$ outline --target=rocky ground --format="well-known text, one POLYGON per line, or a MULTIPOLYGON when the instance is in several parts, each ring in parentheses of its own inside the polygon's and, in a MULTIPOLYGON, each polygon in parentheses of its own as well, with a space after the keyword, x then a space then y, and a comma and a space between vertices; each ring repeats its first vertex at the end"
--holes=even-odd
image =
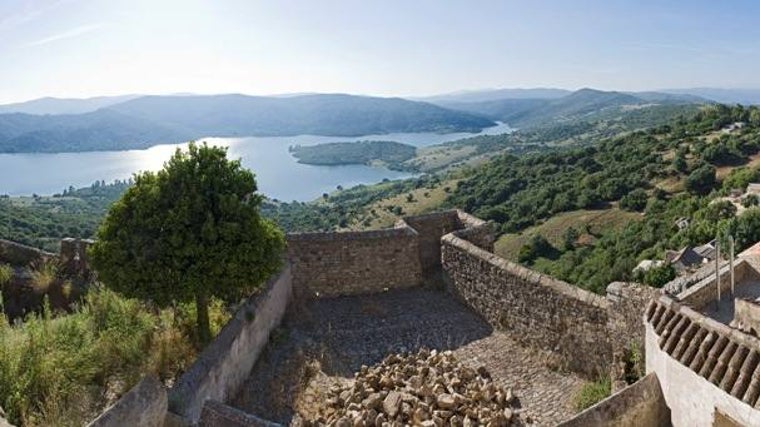
MULTIPOLYGON (((494 331, 474 313, 450 295, 434 290, 415 289, 389 292, 377 295, 326 299, 292 310, 281 329, 275 333, 242 391, 231 403, 242 410, 282 423, 295 422, 299 417, 305 420, 317 420, 324 415, 325 402, 334 397, 337 390, 341 393, 357 386, 356 372, 363 376, 362 369, 378 364, 389 354, 416 353, 421 349, 451 350, 459 366, 477 371, 479 367, 490 374, 490 385, 505 392, 511 388, 513 395, 509 408, 513 412, 513 425, 553 425, 574 415, 572 400, 584 381, 576 376, 554 370, 542 356, 520 346, 503 333, 494 331)), ((432 406, 431 411, 446 410, 432 406)))
POLYGON ((362 366, 350 385, 330 387, 327 399, 319 411, 319 417, 314 421, 307 420, 295 423, 306 426, 319 425, 346 427, 413 425, 428 427, 448 425, 457 427, 481 425, 492 426, 508 426, 516 417, 512 406, 515 400, 512 390, 497 387, 485 367, 472 368, 459 363, 451 351, 440 353, 423 349, 416 353, 389 355, 379 364, 372 367, 362 366))

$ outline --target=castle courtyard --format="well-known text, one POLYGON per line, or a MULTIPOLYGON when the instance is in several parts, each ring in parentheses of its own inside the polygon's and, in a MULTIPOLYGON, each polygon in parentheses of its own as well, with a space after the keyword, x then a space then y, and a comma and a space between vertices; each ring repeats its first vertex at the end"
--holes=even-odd
POLYGON ((417 351, 422 348, 452 351, 461 362, 474 368, 485 367, 498 385, 511 389, 516 397, 520 425, 553 425, 570 418, 576 413, 573 400, 584 381, 575 374, 562 372, 553 366, 552 361, 533 350, 522 347, 503 332, 494 330, 474 312, 449 293, 430 289, 393 290, 378 294, 318 299, 290 309, 281 327, 276 331, 239 394, 231 401, 232 405, 250 414, 266 414, 270 420, 285 424, 294 422, 296 413, 308 420, 315 415, 331 386, 349 384, 361 366, 376 364, 389 354, 417 351))

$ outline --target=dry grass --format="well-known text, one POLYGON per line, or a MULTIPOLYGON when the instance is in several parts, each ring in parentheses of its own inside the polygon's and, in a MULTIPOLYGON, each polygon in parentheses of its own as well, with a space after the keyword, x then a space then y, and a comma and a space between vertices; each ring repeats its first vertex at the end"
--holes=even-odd
POLYGON ((58 265, 53 262, 43 262, 34 268, 31 274, 31 284, 34 290, 38 294, 47 294, 48 292, 58 279, 58 265))
POLYGON ((641 214, 621 210, 617 208, 601 210, 580 210, 563 213, 552 217, 542 224, 531 227, 518 234, 514 233, 506 234, 500 237, 495 244, 495 253, 507 259, 516 260, 520 249, 533 235, 538 234, 543 235, 554 247, 561 247, 566 230, 572 227, 580 232, 579 244, 588 244, 593 242, 593 237, 583 232, 588 228, 591 234, 597 235, 608 230, 619 229, 631 221, 641 220, 641 214))
POLYGON ((376 229, 392 227, 398 220, 405 216, 421 214, 434 211, 440 208, 448 195, 445 188, 455 189, 458 180, 449 180, 441 183, 434 188, 420 188, 378 201, 366 207, 363 214, 348 228, 355 229, 376 229), (401 207, 402 213, 398 215, 389 209, 395 206, 401 207), (411 200, 408 198, 411 193, 411 200))

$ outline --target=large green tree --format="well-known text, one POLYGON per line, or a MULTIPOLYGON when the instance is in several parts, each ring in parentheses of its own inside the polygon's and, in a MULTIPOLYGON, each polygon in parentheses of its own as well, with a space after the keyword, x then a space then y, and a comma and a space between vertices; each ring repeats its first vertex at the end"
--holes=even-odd
POLYGON ((108 286, 128 296, 151 300, 162 307, 177 301, 196 301, 199 340, 203 345, 210 340, 208 305, 210 297, 237 298, 252 292, 281 266, 284 238, 282 232, 258 213, 263 198, 258 194, 254 174, 241 166, 240 161, 227 160, 226 149, 191 143, 186 151, 178 150, 158 173, 144 172, 136 175, 134 185, 114 204, 98 231, 97 240, 91 249, 90 256, 100 280, 108 286))

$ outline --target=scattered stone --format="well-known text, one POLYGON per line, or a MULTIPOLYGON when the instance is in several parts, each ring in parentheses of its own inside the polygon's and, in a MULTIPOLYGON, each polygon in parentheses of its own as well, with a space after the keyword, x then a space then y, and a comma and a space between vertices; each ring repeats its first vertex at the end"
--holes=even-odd
POLYGON ((318 421, 311 424, 346 427, 359 427, 364 426, 389 427, 409 425, 426 426, 508 426, 519 417, 511 408, 515 399, 512 390, 496 386, 485 366, 473 369, 459 363, 451 351, 422 350, 415 354, 391 354, 376 366, 362 366, 355 375, 353 383, 340 386, 334 386, 329 389, 318 421))

